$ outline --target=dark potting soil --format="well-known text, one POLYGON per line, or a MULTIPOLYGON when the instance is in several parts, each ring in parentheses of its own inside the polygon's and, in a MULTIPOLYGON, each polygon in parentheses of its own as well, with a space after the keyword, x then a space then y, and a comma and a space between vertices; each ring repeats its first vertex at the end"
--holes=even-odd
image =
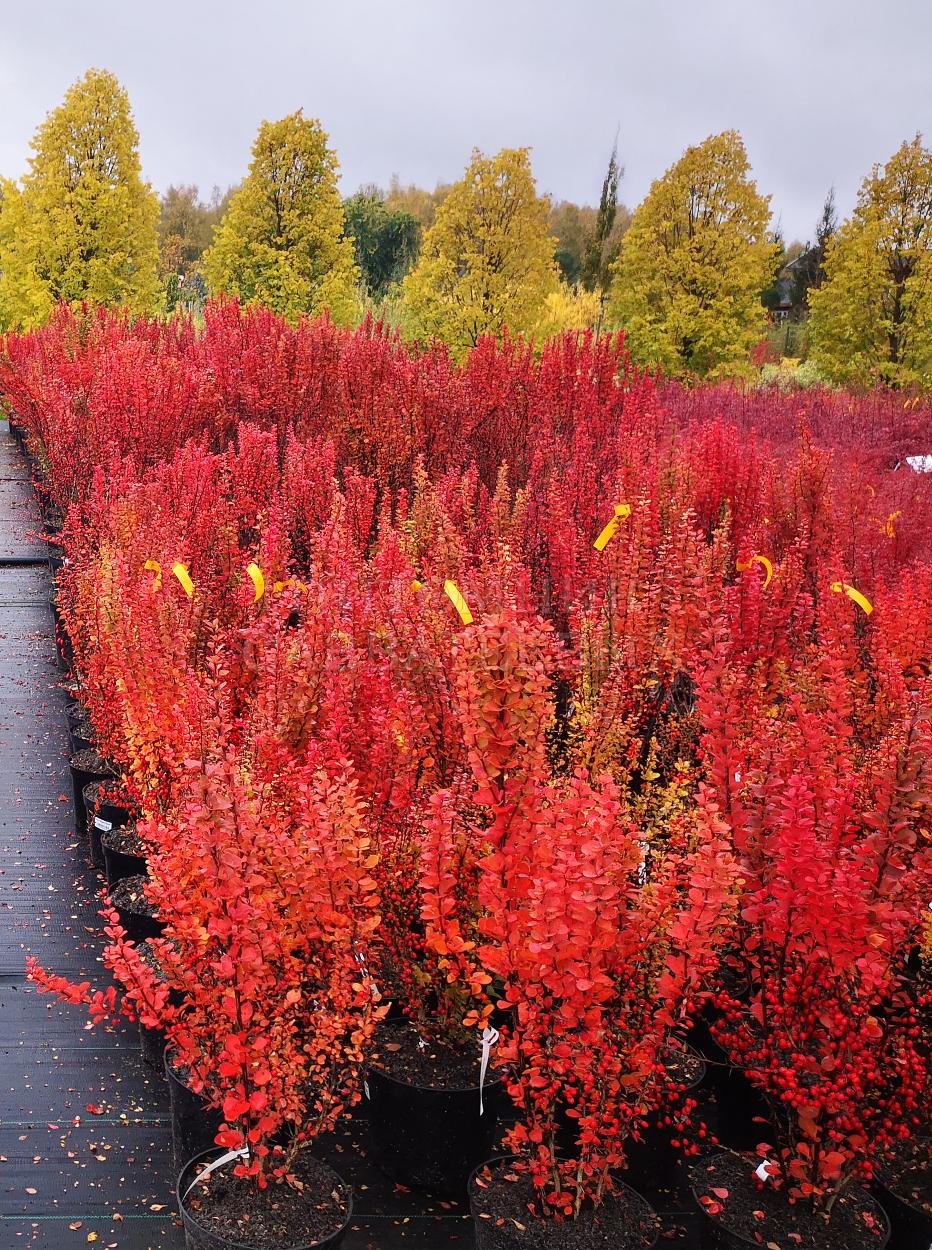
POLYGON ((258 1190, 253 1180, 236 1178, 225 1170, 214 1172, 203 1183, 196 1183, 184 1204, 196 1222, 212 1235, 262 1250, 289 1250, 315 1244, 337 1232, 345 1222, 348 1210, 348 1194, 331 1169, 311 1158, 300 1157, 294 1169, 302 1190, 283 1182, 270 1185, 263 1191, 258 1190))
POLYGON ((110 903, 138 915, 157 919, 158 913, 156 906, 147 899, 144 892, 144 888, 148 882, 148 877, 142 873, 119 880, 111 889, 109 893, 110 903))
POLYGON ((894 1161, 882 1171, 880 1178, 890 1191, 907 1204, 917 1207, 928 1215, 932 1215, 932 1139, 926 1137, 908 1140, 897 1152, 894 1161))
POLYGON ((135 824, 129 824, 102 833, 101 838, 102 845, 113 851, 128 855, 146 858, 149 849, 144 841, 138 835, 135 824))
POLYGON ((86 796, 86 803, 89 809, 103 802, 107 802, 115 806, 129 808, 129 799, 125 792, 121 791, 115 778, 107 778, 92 782, 85 788, 86 796))
POLYGON ((70 763, 74 768, 84 772, 101 774, 109 776, 115 775, 112 766, 94 751, 89 749, 85 749, 74 754, 71 758, 70 763))
MULTIPOLYGON (((371 1057, 371 1065, 382 1070, 398 1081, 434 1089, 468 1089, 479 1084, 481 1051, 479 1045, 462 1047, 422 1040, 413 1024, 406 1021, 384 1026, 378 1033, 376 1047, 371 1057)), ((494 1079, 495 1074, 489 1069, 487 1080, 494 1079)))
POLYGON ((149 940, 145 940, 137 945, 137 953, 140 959, 150 970, 153 974, 161 980, 165 980, 165 972, 149 940))
POLYGON ((684 1045, 683 1047, 671 1046, 663 1053, 663 1064, 669 1076, 674 1083, 687 1089, 692 1088, 702 1079, 705 1069, 704 1061, 695 1051, 684 1045))
POLYGON ((576 1220, 567 1221, 543 1220, 529 1213, 529 1205, 534 1197, 531 1179, 505 1165, 483 1169, 470 1181, 470 1199, 477 1226, 481 1223, 490 1225, 482 1231, 483 1243, 493 1247, 498 1244, 494 1226, 501 1227, 501 1247, 519 1247, 523 1250, 642 1250, 653 1245, 659 1231, 659 1221, 647 1202, 631 1189, 620 1185, 596 1208, 583 1209, 576 1220))
POLYGON ((771 1245, 779 1250, 869 1250, 882 1244, 886 1226, 879 1204, 862 1189, 849 1189, 836 1200, 828 1223, 804 1203, 789 1204, 784 1191, 778 1191, 766 1182, 759 1189, 752 1172, 761 1160, 755 1157, 725 1152, 693 1162, 688 1171, 697 1197, 708 1196, 723 1206, 714 1218, 731 1232, 765 1246, 771 1245), (727 1198, 711 1194, 713 1187, 727 1191, 727 1198), (755 1211, 763 1213, 763 1218, 754 1215, 755 1211))

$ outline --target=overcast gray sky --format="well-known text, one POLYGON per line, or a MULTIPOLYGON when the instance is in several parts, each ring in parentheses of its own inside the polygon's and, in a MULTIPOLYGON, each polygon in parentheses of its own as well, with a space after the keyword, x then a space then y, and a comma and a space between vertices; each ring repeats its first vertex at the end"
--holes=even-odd
POLYGON ((258 122, 296 110, 320 118, 338 152, 346 194, 369 181, 386 184, 392 174, 429 187, 459 177, 474 145, 489 153, 505 146, 531 146, 540 190, 579 202, 595 203, 617 123, 626 173, 620 195, 632 207, 687 145, 726 127, 742 131, 760 188, 768 194, 788 240, 811 235, 827 189, 834 183, 840 208, 847 215, 862 176, 919 129, 932 142, 932 4, 927 0, 692 0, 536 0, 155 0, 0 0, 0 174, 21 175, 34 129, 74 80, 92 65, 114 71, 131 94, 146 175, 159 191, 173 181, 223 187, 242 178, 258 122))

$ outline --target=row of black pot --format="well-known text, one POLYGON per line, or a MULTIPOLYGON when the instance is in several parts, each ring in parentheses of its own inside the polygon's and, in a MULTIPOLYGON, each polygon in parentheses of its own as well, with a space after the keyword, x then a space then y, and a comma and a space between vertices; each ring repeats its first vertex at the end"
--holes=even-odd
MULTIPOLYGON (((511 1219, 482 1218, 502 1210, 514 1199, 514 1176, 506 1166, 484 1171, 498 1141, 501 1119, 510 1106, 501 1081, 487 1081, 480 1117, 477 1089, 438 1089, 410 1084, 372 1065, 366 1074, 365 1091, 372 1157, 391 1180, 410 1189, 422 1189, 445 1198, 462 1198, 468 1188, 480 1250, 506 1250, 523 1244, 511 1219)), ((71 715, 72 745, 80 748, 71 759, 77 825, 87 827, 91 858, 105 868, 112 902, 129 937, 139 943, 160 935, 164 928, 144 899, 146 859, 123 849, 132 814, 109 796, 115 784, 114 772, 94 751, 89 729, 77 711, 71 715)), ((766 1104, 741 1073, 730 1067, 701 1022, 690 1038, 707 1059, 689 1086, 692 1094, 709 1102, 702 1116, 713 1127, 716 1137, 734 1150, 750 1150, 765 1134, 766 1104)), ((200 1165, 221 1155, 213 1143, 221 1118, 184 1084, 183 1076, 164 1061, 170 1096, 174 1160, 179 1173, 179 1200, 190 1250, 222 1248, 224 1241, 201 1227, 187 1198, 200 1165)), ((632 1147, 626 1179, 650 1192, 675 1189, 680 1177, 679 1153, 670 1146, 671 1130, 655 1125, 632 1147)), ((932 1219, 920 1208, 890 1193, 885 1200, 893 1218, 896 1250, 927 1250, 932 1236, 932 1219)), ((646 1200, 621 1182, 615 1186, 644 1235, 631 1243, 632 1248, 654 1244, 655 1224, 646 1200)), ((702 1246, 732 1250, 762 1244, 731 1232, 706 1210, 702 1246)), ((142 1058, 153 1067, 163 1067, 164 1038, 158 1031, 140 1026, 142 1058)), ((349 1187, 337 1179, 338 1191, 346 1195, 344 1226, 313 1244, 337 1247, 352 1210, 349 1187)), ((882 1250, 890 1232, 868 1243, 882 1250)), ((878 1226, 890 1229, 882 1209, 878 1206, 878 1226)))
MULTIPOLYGON (((515 1202, 515 1178, 507 1168, 499 1169, 507 1182, 496 1181, 497 1169, 486 1170, 500 1133, 500 1118, 509 1104, 500 1080, 487 1083, 481 1117, 476 1087, 454 1090, 429 1088, 409 1083, 373 1066, 366 1073, 365 1089, 372 1158, 395 1183, 448 1198, 462 1198, 467 1191, 475 1225, 477 1250, 517 1250, 526 1243, 509 1216, 501 1225, 495 1215, 515 1202)), ((165 1057, 165 1073, 169 1084, 174 1159, 180 1172, 179 1201, 187 1225, 192 1220, 184 1205, 184 1194, 198 1167, 223 1153, 212 1145, 220 1122, 220 1113, 209 1109, 185 1084, 184 1077, 165 1057)), ((873 1213, 877 1234, 866 1232, 863 1244, 880 1250, 890 1242, 890 1222, 884 1208, 891 1211, 895 1250, 927 1250, 932 1229, 927 1215, 915 1205, 883 1189, 883 1205, 863 1194, 863 1208, 873 1213)), ((650 1192, 674 1187, 681 1164, 669 1144, 669 1133, 657 1127, 648 1130, 644 1141, 632 1148, 625 1180, 650 1192)), ((654 1244, 658 1233, 649 1204, 634 1188, 620 1182, 615 1186, 626 1212, 622 1223, 628 1228, 633 1220, 645 1235, 630 1242, 631 1250, 654 1244)), ((696 1205, 703 1212, 702 1245, 710 1250, 737 1250, 766 1243, 730 1231, 718 1216, 696 1205)), ((707 1081, 705 1068, 694 1083, 694 1093, 707 1081)), ((340 1238, 335 1234, 319 1245, 336 1246, 340 1238)), ((693 1193, 698 1202, 703 1186, 694 1179, 693 1193)), ((191 1237, 191 1248, 209 1244, 191 1237)), ((748 1195, 755 1198, 748 1167, 748 1195)))

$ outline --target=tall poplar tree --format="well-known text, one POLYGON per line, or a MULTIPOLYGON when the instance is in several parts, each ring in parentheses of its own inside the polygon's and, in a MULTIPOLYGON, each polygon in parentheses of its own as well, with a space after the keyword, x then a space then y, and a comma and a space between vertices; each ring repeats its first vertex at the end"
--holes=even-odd
POLYGON ((748 368, 750 351, 765 329, 767 319, 761 296, 775 274, 779 249, 768 234, 769 198, 760 194, 752 180, 744 143, 737 132, 727 131, 686 150, 683 156, 651 187, 623 239, 609 305, 609 317, 626 329, 633 357, 644 365, 659 366, 670 376, 710 376, 739 373, 748 368))
POLYGON ((69 89, 61 106, 51 112, 36 132, 30 166, 20 189, 7 187, 2 213, 6 225, 0 226, 0 307, 8 325, 32 325, 42 320, 58 301, 128 306, 134 312, 154 312, 159 302, 157 223, 159 210, 157 198, 141 175, 137 134, 127 94, 112 73, 92 69, 69 89))
POLYGON ((620 250, 620 239, 613 236, 618 206, 618 183, 624 172, 618 161, 617 140, 616 136, 603 185, 595 226, 586 248, 581 277, 586 291, 598 293, 598 310, 597 326, 601 328, 606 302, 611 285, 613 265, 620 250))
POLYGON ((315 315, 327 309, 338 325, 351 322, 358 308, 358 271, 355 264, 353 240, 344 234, 344 212, 337 184, 338 161, 318 120, 304 118, 300 110, 276 122, 263 122, 254 143, 248 176, 233 193, 212 244, 203 256, 202 267, 211 292, 235 295, 246 303, 260 303, 294 322, 301 314, 315 315))
POLYGON ((882 383, 898 386, 932 387, 932 156, 919 135, 902 145, 884 166, 876 166, 861 186, 853 215, 830 240, 824 260, 825 282, 810 294, 812 359, 826 376, 837 383, 865 386, 882 383))
POLYGON ((506 326, 514 332, 532 332, 543 317, 548 297, 558 289, 558 269, 554 258, 555 240, 548 235, 549 205, 537 193, 527 149, 505 149, 489 159, 476 150, 462 180, 454 184, 437 210, 435 221, 423 238, 420 261, 404 280, 402 293, 417 331, 443 340, 460 356, 484 334, 498 334, 506 326))

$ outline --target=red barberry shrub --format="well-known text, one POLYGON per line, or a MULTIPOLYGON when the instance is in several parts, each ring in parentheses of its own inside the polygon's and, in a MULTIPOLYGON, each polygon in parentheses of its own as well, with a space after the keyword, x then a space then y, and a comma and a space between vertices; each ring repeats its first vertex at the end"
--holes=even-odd
POLYGON ((868 661, 845 646, 845 631, 829 618, 821 628, 823 640, 797 652, 795 669, 784 668, 766 689, 737 663, 723 634, 709 642, 699 681, 705 748, 721 807, 726 814, 744 882, 739 919, 727 961, 730 971, 715 999, 719 1014, 712 1031, 730 1059, 765 1096, 772 1109, 773 1137, 759 1148, 772 1163, 773 1183, 785 1186, 790 1200, 806 1200, 827 1215, 846 1184, 869 1179, 896 1141, 918 1128, 930 1087, 929 1056, 921 1038, 921 1021, 931 1002, 912 969, 932 888, 932 850, 929 845, 929 681, 910 690, 877 638, 868 661), (872 714, 853 680, 862 669, 871 676, 872 714))

